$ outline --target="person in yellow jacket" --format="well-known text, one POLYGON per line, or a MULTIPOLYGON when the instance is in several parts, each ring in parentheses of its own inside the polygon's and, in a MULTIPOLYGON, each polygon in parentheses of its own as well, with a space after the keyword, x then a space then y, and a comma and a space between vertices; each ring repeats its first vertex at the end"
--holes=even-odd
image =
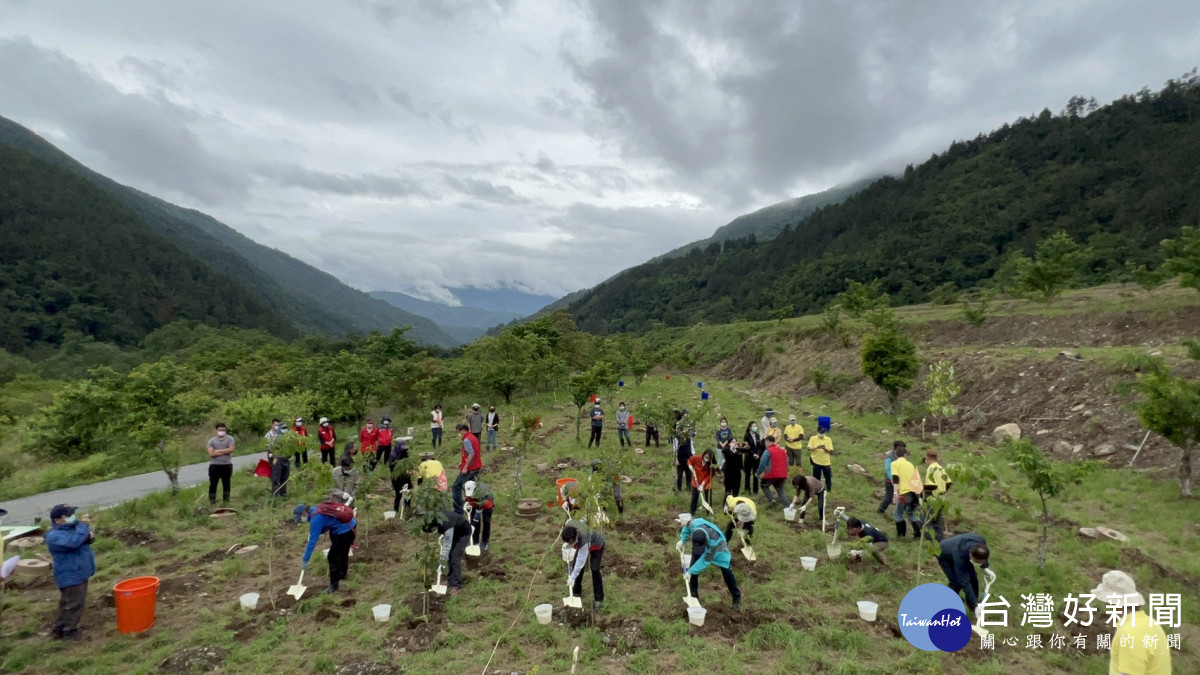
POLYGON ((802 466, 802 460, 801 455, 804 447, 805 433, 803 426, 798 423, 796 415, 792 414, 789 417, 789 422, 783 431, 785 447, 787 453, 789 466, 802 466))
POLYGON ((908 458, 909 452, 904 444, 895 448, 896 458, 892 463, 892 479, 896 501, 894 513, 897 535, 902 538, 907 532, 906 518, 913 525, 913 539, 919 539, 921 523, 916 510, 923 487, 920 473, 908 458))
POLYGON ((1171 651, 1163 626, 1157 623, 1152 624, 1150 617, 1144 610, 1145 598, 1137 589, 1135 582, 1126 572, 1113 570, 1103 574, 1100 584, 1090 593, 1108 605, 1108 610, 1111 615, 1118 618, 1117 629, 1112 637, 1108 672, 1112 674, 1133 675, 1168 675, 1172 674, 1171 651))
POLYGON ((447 491, 448 487, 448 482, 442 462, 436 461, 434 453, 421 453, 421 461, 416 470, 417 478, 416 483, 419 487, 426 478, 436 481, 438 491, 447 491))
POLYGON ((730 521, 726 527, 724 533, 727 542, 731 542, 733 534, 735 528, 743 530, 746 540, 745 544, 749 547, 753 534, 757 511, 754 501, 746 497, 727 496, 725 500, 724 509, 725 514, 730 516, 730 521))
POLYGON ((925 455, 926 470, 923 489, 925 496, 931 502, 927 504, 932 510, 926 523, 926 528, 933 531, 936 541, 941 542, 945 537, 943 515, 945 508, 944 497, 952 485, 952 481, 938 461, 938 454, 936 449, 927 449, 925 455))
POLYGON ((808 444, 813 477, 824 480, 826 494, 831 494, 832 483, 831 456, 833 449, 832 439, 826 435, 826 430, 818 428, 817 434, 809 439, 808 444))

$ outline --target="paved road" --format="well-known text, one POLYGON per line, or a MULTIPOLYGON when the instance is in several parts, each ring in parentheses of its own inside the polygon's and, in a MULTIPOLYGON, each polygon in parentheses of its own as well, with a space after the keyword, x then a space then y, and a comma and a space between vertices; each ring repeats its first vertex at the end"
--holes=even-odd
MULTIPOLYGON (((162 470, 117 479, 48 492, 16 499, 0 500, 0 506, 9 512, 3 519, 4 525, 33 525, 35 517, 47 519, 51 508, 58 504, 67 504, 89 508, 107 507, 169 488, 169 482, 162 470)), ((181 487, 187 487, 208 482, 208 462, 180 467, 179 482, 181 487)), ((266 457, 265 452, 251 455, 235 456, 233 460, 235 468, 258 464, 258 460, 266 457)), ((234 482, 239 479, 235 473, 234 482)))

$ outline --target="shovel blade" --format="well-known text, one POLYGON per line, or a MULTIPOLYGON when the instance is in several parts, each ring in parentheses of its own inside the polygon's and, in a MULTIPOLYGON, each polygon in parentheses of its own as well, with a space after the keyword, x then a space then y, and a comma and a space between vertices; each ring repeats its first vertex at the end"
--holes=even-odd
POLYGON ((841 549, 840 545, 827 545, 827 554, 831 559, 839 557, 841 554, 841 549))
POLYGON ((564 597, 563 602, 564 606, 577 609, 582 609, 582 602, 580 597, 574 596, 564 597))
POLYGON ((973 624, 971 629, 974 634, 979 636, 982 638, 986 638, 990 633, 989 631, 973 624))
POLYGON ((447 585, 436 584, 431 586, 430 590, 435 593, 441 595, 446 595, 448 590, 447 585))
POLYGON ((293 585, 288 589, 287 594, 291 596, 296 600, 300 600, 306 589, 306 587, 302 585, 293 585))
POLYGON ((690 596, 685 596, 683 599, 688 607, 699 607, 700 604, 697 598, 690 596))
POLYGON ((741 549, 741 550, 746 559, 750 561, 756 561, 756 554, 751 547, 745 547, 741 549))
POLYGON ((481 556, 481 547, 478 545, 470 545, 465 549, 465 553, 470 556, 475 557, 481 556))

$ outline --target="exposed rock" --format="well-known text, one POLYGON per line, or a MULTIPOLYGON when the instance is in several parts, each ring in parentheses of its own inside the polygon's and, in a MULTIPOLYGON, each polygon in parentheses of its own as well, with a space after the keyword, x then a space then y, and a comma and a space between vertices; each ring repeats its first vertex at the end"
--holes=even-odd
POLYGON ((867 472, 861 465, 857 464, 848 464, 848 469, 852 472, 865 475, 867 472))
POLYGON ((1076 405, 1071 408, 1071 412, 1077 412, 1081 411, 1085 408, 1085 404, 1081 403, 1076 405))
POLYGON ((1116 454, 1117 450, 1113 444, 1109 443, 1105 443, 1096 447, 1093 451, 1093 456, 1100 458, 1107 457, 1116 454))
POLYGON ((997 427, 993 430, 991 435, 994 443, 1000 444, 1007 440, 1019 440, 1022 436, 1021 428, 1016 423, 1009 423, 997 427))
POLYGON ((1085 359, 1074 352, 1069 350, 1064 350, 1059 353, 1059 356, 1067 359, 1072 360, 1081 361, 1085 359))
POLYGON ((1053 449, 1054 454, 1059 455, 1066 455, 1071 453, 1073 446, 1069 443, 1062 440, 1054 442, 1053 449))

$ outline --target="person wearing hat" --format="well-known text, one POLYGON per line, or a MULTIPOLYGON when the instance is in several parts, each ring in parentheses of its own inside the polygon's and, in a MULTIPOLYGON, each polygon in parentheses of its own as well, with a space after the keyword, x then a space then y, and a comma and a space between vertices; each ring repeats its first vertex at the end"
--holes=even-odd
POLYGON ((394 439, 394 432, 391 419, 387 416, 383 416, 378 431, 378 439, 376 455, 370 468, 373 472, 380 461, 387 463, 391 455, 394 439))
POLYGON ((340 466, 332 471, 334 491, 342 495, 342 501, 349 504, 356 496, 356 491, 361 483, 362 477, 353 467, 353 460, 351 456, 346 455, 341 458, 340 466))
POLYGON ((436 448, 441 445, 443 433, 443 416, 442 409, 440 404, 435 404, 431 412, 431 425, 432 447, 436 448))
POLYGON ((45 543, 51 555, 54 580, 60 591, 60 597, 57 615, 51 633, 55 639, 80 639, 79 624, 86 601, 89 580, 96 572, 95 558, 90 546, 95 538, 90 529, 90 515, 76 516, 77 507, 61 504, 52 508, 50 512, 52 527, 45 537, 45 543))
POLYGON ((925 462, 927 466, 924 481, 924 497, 930 510, 925 526, 933 531, 936 541, 942 541, 945 537, 945 530, 943 516, 946 506, 944 497, 953 484, 944 468, 939 463, 937 450, 931 447, 925 451, 925 462))
POLYGON ((724 504, 724 513, 730 516, 730 521, 725 528, 724 535, 727 541, 731 541, 735 528, 743 530, 747 546, 751 545, 756 517, 756 506, 754 501, 746 497, 726 496, 724 504))
POLYGON ((963 533, 943 540, 940 544, 940 552, 937 558, 940 566, 947 578, 950 589, 956 593, 961 592, 968 607, 973 613, 979 601, 979 586, 975 567, 981 567, 989 578, 994 579, 995 573, 988 569, 990 553, 986 540, 983 536, 975 533, 963 533))
POLYGON ((585 564, 590 568, 594 600, 593 609, 598 612, 602 607, 604 596, 603 578, 601 567, 606 544, 604 538, 600 532, 589 529, 583 520, 569 519, 559 535, 565 545, 575 550, 575 557, 568 571, 568 581, 572 596, 582 597, 582 574, 585 564))
POLYGON ((271 495, 275 497, 287 497, 287 487, 290 477, 290 460, 286 448, 281 448, 282 440, 288 427, 282 425, 281 419, 275 418, 272 422, 272 426, 264 436, 268 453, 268 462, 271 468, 271 495))
POLYGON ((825 433, 829 430, 818 426, 817 434, 809 439, 808 446, 813 476, 824 480, 827 493, 831 494, 832 487, 831 455, 833 451, 832 439, 825 433))
POLYGON ((602 429, 603 431, 603 423, 605 415, 601 406, 601 398, 596 398, 590 413, 591 424, 588 448, 593 447, 593 441, 596 448, 600 448, 602 429))
POLYGON ((480 404, 474 403, 469 413, 464 417, 471 433, 478 439, 483 438, 484 422, 484 417, 481 411, 480 404))
POLYGON ((318 437, 322 463, 327 463, 331 466, 336 466, 336 450, 337 438, 335 428, 327 417, 321 417, 319 421, 318 437))
POLYGON ((453 485, 454 510, 458 513, 464 513, 464 487, 467 482, 476 480, 482 468, 481 450, 478 438, 470 432, 468 425, 464 424, 458 424, 457 429, 460 435, 462 446, 458 475, 453 485))
POLYGON ((379 441, 379 429, 376 428, 372 419, 367 419, 364 426, 359 433, 359 453, 374 466, 377 461, 376 457, 379 441))
POLYGON ((215 436, 209 439, 206 449, 211 461, 208 468, 209 484, 208 496, 210 504, 215 504, 218 481, 222 485, 223 503, 228 504, 230 496, 230 486, 233 470, 232 455, 236 447, 234 438, 228 434, 227 427, 224 422, 218 422, 215 426, 215 436))
MULTIPOLYGON (((771 434, 773 427, 778 428, 778 421, 776 417, 776 413, 771 406, 766 406, 764 415, 759 422, 759 429, 764 437, 771 434)), ((779 439, 779 435, 777 435, 777 440, 779 439)))
POLYGON ((306 464, 308 460, 308 432, 302 417, 296 417, 293 423, 292 430, 296 447, 293 459, 296 466, 306 464))
POLYGON ((702 518, 691 518, 682 513, 679 521, 683 526, 677 548, 681 553, 690 546, 691 554, 691 566, 683 571, 690 590, 690 595, 698 600, 698 575, 710 565, 715 565, 720 569, 724 581, 732 597, 734 611, 740 611, 741 593, 731 567, 732 558, 726 538, 714 524, 702 518))
POLYGON ((798 423, 796 414, 789 414, 789 424, 783 430, 783 439, 787 453, 789 466, 802 466, 802 452, 804 447, 805 433, 803 426, 798 423))
MULTIPOLYGON (((326 594, 338 591, 340 581, 347 579, 349 554, 356 537, 356 519, 352 517, 346 523, 333 516, 320 513, 317 505, 308 509, 308 518, 310 525, 309 537, 302 560, 302 571, 306 569, 315 548, 316 543, 322 534, 328 532, 330 541, 330 548, 327 556, 330 584, 325 590, 326 594)), ((327 496, 327 501, 337 504, 344 504, 343 492, 335 490, 327 496)))
POLYGON ((491 532, 491 524, 494 507, 494 494, 491 488, 486 484, 472 480, 465 483, 464 490, 467 503, 471 506, 470 521, 474 529, 474 533, 471 544, 480 545, 482 550, 487 550, 491 532))
POLYGON ((494 405, 491 405, 485 418, 486 428, 486 440, 485 449, 489 449, 494 451, 498 449, 498 433, 501 418, 494 405))
POLYGON ((1115 617, 1117 629, 1111 639, 1109 673, 1127 675, 1168 675, 1172 672, 1170 648, 1162 625, 1151 623, 1151 619, 1142 609, 1145 605, 1145 598, 1137 589, 1133 578, 1123 571, 1114 570, 1104 573, 1100 584, 1090 593, 1108 605, 1110 615, 1115 617))
POLYGON ((420 486, 426 478, 437 481, 437 489, 444 492, 448 490, 449 486, 445 471, 441 462, 435 459, 434 453, 430 452, 422 453, 420 457, 421 461, 416 470, 417 476, 416 484, 420 486))

